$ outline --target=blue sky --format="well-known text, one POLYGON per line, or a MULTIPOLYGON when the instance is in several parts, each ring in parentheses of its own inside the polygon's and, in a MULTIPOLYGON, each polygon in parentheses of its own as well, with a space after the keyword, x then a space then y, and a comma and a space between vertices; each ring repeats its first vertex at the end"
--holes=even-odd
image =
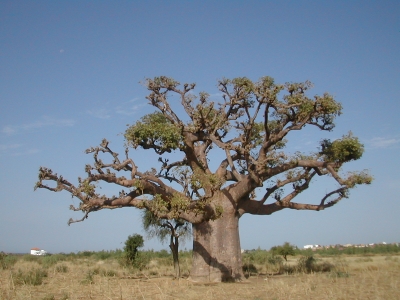
MULTIPOLYGON (((167 75, 181 82, 197 82, 197 90, 217 94, 217 79, 245 76, 255 80, 262 76, 273 76, 278 83, 311 80, 315 86, 310 95, 329 91, 343 104, 344 110, 333 132, 323 134, 315 129, 290 135, 289 152, 315 150, 321 137, 337 138, 351 130, 365 145, 365 153, 362 159, 349 165, 349 169, 369 169, 375 178, 373 185, 360 187, 351 192, 351 197, 330 209, 320 212, 283 211, 264 217, 245 216, 240 220, 242 249, 269 248, 287 241, 297 245, 318 244, 390 242, 400 242, 400 182, 398 153, 400 148, 399 112, 400 104, 400 3, 396 1, 52 1, 3 1, 0 7, 0 252, 28 252, 31 247, 39 247, 51 252, 64 252, 121 248, 128 235, 142 232, 139 210, 126 208, 92 213, 85 222, 66 226, 70 217, 79 218, 82 213, 69 211, 69 204, 79 204, 66 193, 53 193, 43 190, 33 191, 39 167, 45 165, 72 181, 84 174, 84 165, 92 161, 91 156, 83 154, 86 148, 98 145, 104 136, 118 152, 123 153, 123 138, 120 134, 143 115, 153 111, 144 98, 147 91, 139 82, 148 77, 167 75)), ((151 153, 130 153, 142 170, 157 165, 157 157, 151 153)), ((307 191, 305 201, 317 201, 326 189, 323 181, 312 191, 307 191)), ((168 248, 153 239, 145 242, 146 248, 168 248)))

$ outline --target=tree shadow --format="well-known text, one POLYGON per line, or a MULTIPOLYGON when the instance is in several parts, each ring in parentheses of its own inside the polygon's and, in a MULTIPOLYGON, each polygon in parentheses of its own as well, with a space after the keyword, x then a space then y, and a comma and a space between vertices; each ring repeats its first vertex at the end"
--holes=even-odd
MULTIPOLYGON (((201 256, 205 263, 211 268, 218 269, 220 271, 221 281, 226 282, 235 282, 243 280, 242 274, 236 272, 231 268, 220 262, 219 262, 217 258, 210 255, 209 251, 198 241, 194 240, 193 243, 193 249, 196 255, 201 256)), ((200 228, 196 228, 197 233, 204 237, 209 238, 212 233, 212 227, 208 224, 204 224, 200 228)), ((213 271, 210 268, 208 275, 209 277, 213 271)))

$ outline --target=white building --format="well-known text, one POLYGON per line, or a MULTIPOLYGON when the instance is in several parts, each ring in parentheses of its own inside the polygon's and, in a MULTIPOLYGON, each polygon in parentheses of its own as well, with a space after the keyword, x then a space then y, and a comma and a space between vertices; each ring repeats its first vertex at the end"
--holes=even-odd
POLYGON ((30 254, 33 255, 47 255, 47 251, 39 249, 40 248, 31 248, 31 250, 30 254))
POLYGON ((321 248, 321 246, 319 245, 306 245, 305 244, 304 249, 312 249, 321 248))

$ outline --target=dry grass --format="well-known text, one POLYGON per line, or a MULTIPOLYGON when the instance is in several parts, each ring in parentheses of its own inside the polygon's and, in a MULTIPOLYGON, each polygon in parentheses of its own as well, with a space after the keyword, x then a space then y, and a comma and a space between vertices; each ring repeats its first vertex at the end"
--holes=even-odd
MULTIPOLYGON (((83 259, 72 261, 62 261, 46 268, 47 274, 40 285, 35 285, 18 282, 18 272, 23 273, 30 270, 44 268, 35 261, 20 260, 10 269, 0 270, 0 299, 155 299, 284 299, 400 299, 400 259, 395 256, 387 257, 383 256, 355 257, 338 258, 327 258, 321 259, 336 265, 336 272, 269 276, 265 275, 251 276, 248 281, 241 283, 197 284, 184 279, 178 280, 172 280, 173 269, 169 266, 155 261, 151 262, 149 268, 142 272, 133 272, 123 268, 115 261, 111 260, 99 261, 88 259, 83 259)), ((187 274, 188 266, 183 262, 183 273, 187 274)), ((291 257, 290 264, 294 264, 297 260, 291 257)))

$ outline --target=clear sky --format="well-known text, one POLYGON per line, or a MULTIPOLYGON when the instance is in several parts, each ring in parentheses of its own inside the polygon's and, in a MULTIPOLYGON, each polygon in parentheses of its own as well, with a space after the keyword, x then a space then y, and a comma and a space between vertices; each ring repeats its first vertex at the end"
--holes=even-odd
MULTIPOLYGON (((241 245, 243 249, 268 248, 288 241, 296 245, 349 243, 400 242, 400 125, 400 1, 78 1, 1 1, 0 8, 0 252, 28 252, 31 247, 39 247, 50 252, 65 252, 122 248, 128 234, 142 233, 139 210, 126 208, 92 213, 85 222, 67 226, 68 218, 81 218, 81 213, 68 210, 70 204, 78 205, 78 201, 66 193, 54 193, 44 190, 33 191, 40 165, 46 166, 76 183, 76 177, 84 175, 84 164, 92 162, 92 157, 83 153, 86 148, 97 145, 106 137, 113 148, 122 153, 124 140, 120 134, 143 115, 154 111, 144 98, 148 92, 139 82, 148 77, 167 75, 181 82, 197 82, 197 90, 217 94, 217 79, 244 76, 254 80, 266 75, 274 77, 278 83, 311 80, 315 86, 309 95, 330 92, 343 104, 344 114, 339 118, 334 131, 323 136, 317 129, 293 134, 288 152, 315 150, 321 137, 337 138, 351 130, 365 145, 365 153, 362 159, 349 165, 354 170, 369 169, 375 178, 373 185, 360 187, 352 191, 350 198, 327 210, 320 212, 285 211, 264 217, 245 216, 240 220, 241 245)), ((152 153, 130 153, 141 168, 157 167, 157 157, 152 153)), ((322 181, 317 189, 306 193, 306 201, 318 201, 325 188, 322 181)), ((155 240, 145 241, 146 248, 168 248, 155 240)))

